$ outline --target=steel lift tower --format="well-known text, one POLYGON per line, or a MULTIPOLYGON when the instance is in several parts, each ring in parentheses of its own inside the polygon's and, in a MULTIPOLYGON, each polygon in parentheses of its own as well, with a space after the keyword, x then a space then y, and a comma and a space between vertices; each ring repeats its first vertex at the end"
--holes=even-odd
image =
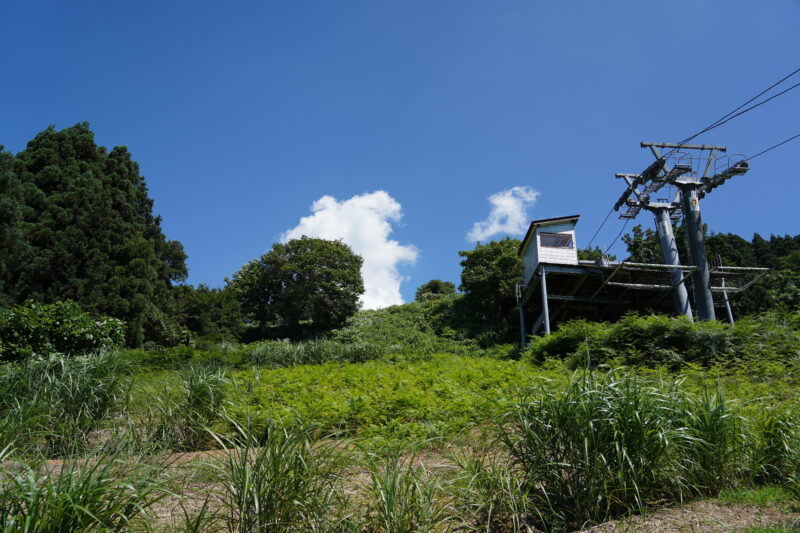
POLYGON ((675 266, 672 272, 674 290, 673 297, 675 312, 691 317, 691 313, 677 246, 672 229, 672 220, 678 220, 683 212, 690 245, 690 263, 696 267, 692 273, 697 313, 701 320, 715 320, 715 313, 701 217, 699 200, 733 176, 746 173, 750 167, 744 158, 731 164, 718 158, 719 153, 726 153, 726 147, 721 146, 642 142, 641 147, 650 149, 657 160, 640 174, 616 174, 626 180, 627 188, 613 208, 618 211, 623 204, 628 208, 619 218, 634 219, 643 208, 654 213, 665 264, 675 266), (659 199, 652 201, 651 196, 667 185, 675 186, 677 190, 673 200, 659 199), (693 156, 683 150, 699 151, 699 156, 693 156), (672 149, 666 156, 661 153, 662 148, 672 149), (697 171, 694 170, 694 161, 698 162, 697 171), (704 166, 702 173, 698 169, 704 166))

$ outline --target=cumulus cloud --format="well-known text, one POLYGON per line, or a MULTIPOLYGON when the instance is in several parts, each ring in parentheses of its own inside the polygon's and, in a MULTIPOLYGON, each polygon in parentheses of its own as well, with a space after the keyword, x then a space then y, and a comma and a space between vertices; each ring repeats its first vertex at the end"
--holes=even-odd
POLYGON ((493 194, 488 198, 491 208, 489 216, 484 220, 475 223, 467 235, 467 241, 482 241, 499 234, 519 235, 525 232, 529 223, 527 211, 536 201, 540 193, 527 186, 518 186, 493 194))
POLYGON ((390 240, 389 236, 393 230, 391 222, 398 222, 402 217, 402 206, 384 190, 355 196, 339 202, 332 196, 324 196, 313 203, 310 216, 302 217, 298 225, 282 234, 281 238, 283 242, 304 236, 334 240, 340 239, 364 259, 362 270, 365 288, 361 301, 364 309, 374 309, 403 303, 399 285, 406 279, 398 272, 398 263, 415 263, 419 252, 413 245, 401 245, 395 240, 390 240))

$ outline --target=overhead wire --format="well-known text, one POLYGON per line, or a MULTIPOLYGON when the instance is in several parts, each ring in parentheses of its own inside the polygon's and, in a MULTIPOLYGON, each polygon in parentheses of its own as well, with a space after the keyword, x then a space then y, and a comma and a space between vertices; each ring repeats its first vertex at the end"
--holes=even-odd
MULTIPOLYGON (((751 98, 699 131, 679 142, 677 146, 666 153, 663 157, 667 157, 698 136, 716 128, 800 86, 800 83, 795 84, 784 90, 768 98, 749 107, 747 106, 796 74, 800 72, 800 67, 799 67, 751 98)), ((758 153, 744 161, 748 161, 780 146, 796 138, 800 137, 800 133, 758 153)), ((608 220, 614 209, 612 207, 588 243, 587 248, 589 248, 608 220)), ((621 230, 609 246, 605 249, 604 256, 621 236, 627 226, 630 219, 627 219, 621 230)))
POLYGON ((745 159, 744 161, 749 161, 759 156, 779 147, 795 139, 800 137, 800 134, 797 134, 784 140, 752 156, 745 159))
POLYGON ((587 249, 591 247, 591 245, 607 221, 614 210, 613 207, 612 208, 608 213, 592 237, 587 245, 587 249))
POLYGON ((678 143, 679 146, 669 151, 664 157, 667 157, 684 145, 703 133, 710 131, 739 116, 795 88, 800 84, 796 84, 789 88, 755 105, 740 112, 744 107, 753 102, 779 85, 799 72, 799 67, 756 95, 710 124, 698 132, 686 138, 678 143))
POLYGON ((608 252, 622 235, 631 219, 627 218, 621 229, 617 235, 611 243, 606 249, 603 253, 604 256, 608 254, 608 252))

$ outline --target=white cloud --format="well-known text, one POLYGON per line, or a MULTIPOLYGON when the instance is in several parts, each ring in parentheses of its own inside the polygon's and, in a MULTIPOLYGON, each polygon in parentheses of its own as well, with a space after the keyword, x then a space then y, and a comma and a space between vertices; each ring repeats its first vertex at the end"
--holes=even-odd
POLYGON ((475 223, 467 235, 467 241, 482 241, 499 234, 519 235, 525 232, 529 223, 527 212, 528 208, 534 205, 540 193, 528 186, 518 186, 493 194, 488 199, 492 207, 489 216, 484 220, 475 223))
POLYGON ((402 219, 402 206, 384 190, 355 196, 341 202, 327 195, 314 202, 311 207, 312 215, 301 218, 299 225, 282 234, 281 238, 283 242, 304 236, 334 240, 340 239, 364 259, 362 270, 365 288, 361 301, 364 309, 374 309, 404 303, 400 291, 400 285, 406 279, 398 272, 398 263, 415 263, 419 252, 413 245, 402 245, 388 237, 393 230, 391 223, 402 219))

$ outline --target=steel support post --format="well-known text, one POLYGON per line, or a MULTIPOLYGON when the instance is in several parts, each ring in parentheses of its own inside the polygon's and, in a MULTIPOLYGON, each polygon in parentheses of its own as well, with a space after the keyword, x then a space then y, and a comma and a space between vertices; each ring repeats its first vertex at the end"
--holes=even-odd
POLYGON ((710 284, 710 274, 706 255, 703 229, 697 192, 697 184, 680 184, 683 207, 690 247, 692 264, 698 268, 693 274, 693 282, 697 312, 700 320, 715 320, 715 312, 710 284))
POLYGON ((524 307, 521 301, 518 301, 519 316, 520 324, 521 344, 521 348, 525 349, 526 345, 525 317, 524 307))
MULTIPOLYGON (((678 247, 674 236, 669 208, 657 208, 653 210, 656 221, 657 231, 660 238, 663 260, 666 265, 681 265, 678 247)), ((690 320, 694 319, 688 296, 688 292, 685 284, 683 280, 683 271, 679 268, 675 268, 671 270, 673 285, 673 301, 675 314, 687 316, 690 320)))
POLYGON ((544 266, 540 266, 541 282, 541 290, 542 310, 544 321, 544 325, 545 335, 549 335, 551 331, 550 326, 549 310, 547 289, 546 280, 546 270, 544 266))
MULTIPOLYGON (((734 324, 734 319, 727 290, 722 291, 723 298, 725 305, 729 323, 734 324)), ((721 286, 725 289, 725 279, 724 276, 721 280, 721 286)))

